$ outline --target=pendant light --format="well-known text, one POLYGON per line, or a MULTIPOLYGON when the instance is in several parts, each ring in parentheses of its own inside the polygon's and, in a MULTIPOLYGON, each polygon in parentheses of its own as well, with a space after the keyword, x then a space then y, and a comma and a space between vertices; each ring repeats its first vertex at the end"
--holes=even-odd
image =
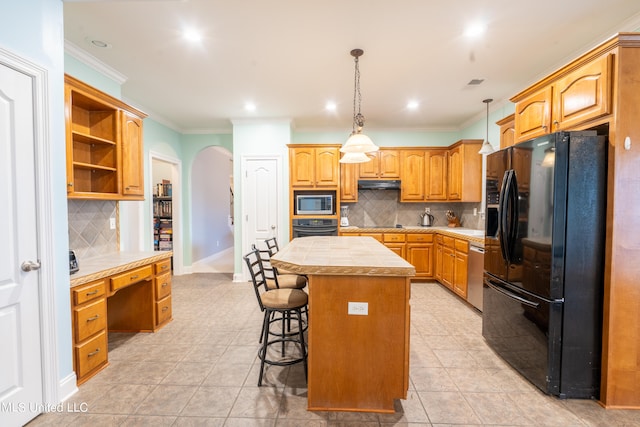
POLYGON ((494 99, 484 99, 483 101, 486 105, 486 138, 482 145, 481 149, 479 150, 479 154, 485 155, 494 152, 494 147, 490 144, 488 135, 489 133, 489 105, 494 99))
POLYGON ((346 152, 339 161, 341 163, 363 163, 373 160, 363 152, 346 152))
MULTIPOLYGON (((364 53, 362 49, 353 49, 350 53, 354 58, 355 65, 354 84, 353 119, 352 132, 348 139, 339 150, 344 153, 363 153, 378 151, 379 147, 374 144, 369 137, 362 133, 362 129, 364 125, 365 119, 361 112, 360 72, 359 69, 359 58, 364 53), (357 105, 357 113, 356 110, 356 103, 357 105)), ((345 156, 339 161, 343 163, 363 163, 371 160, 367 155, 358 156, 350 155, 349 157, 345 156)))

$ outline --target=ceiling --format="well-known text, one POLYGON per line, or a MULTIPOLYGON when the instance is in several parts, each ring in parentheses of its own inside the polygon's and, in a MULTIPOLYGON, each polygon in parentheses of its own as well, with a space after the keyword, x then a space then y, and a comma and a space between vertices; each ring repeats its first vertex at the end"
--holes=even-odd
POLYGON ((484 117, 486 107, 481 100, 493 97, 492 110, 503 106, 511 96, 618 32, 640 29, 640 2, 636 0, 547 0, 525 1, 503 0, 333 0, 313 1, 291 0, 64 0, 64 32, 68 53, 82 59, 102 63, 123 76, 122 97, 155 119, 182 133, 231 132, 232 121, 252 119, 291 119, 297 131, 350 131, 352 126, 354 79, 354 61, 349 52, 355 47, 365 50, 360 60, 362 111, 366 118, 365 130, 457 130, 484 117), (202 32, 201 42, 189 43, 181 33, 187 26, 202 32), (475 38, 464 35, 467 26, 480 23, 486 27, 485 34, 475 38), (332 113, 324 108, 329 100, 338 106, 332 113), (95 47, 91 40, 100 40, 109 45, 105 48, 95 47), (414 111, 406 107, 410 99, 419 103, 414 111), (255 104, 255 111, 244 110, 247 101, 255 104), (467 85, 473 79, 484 79, 480 85, 467 85))

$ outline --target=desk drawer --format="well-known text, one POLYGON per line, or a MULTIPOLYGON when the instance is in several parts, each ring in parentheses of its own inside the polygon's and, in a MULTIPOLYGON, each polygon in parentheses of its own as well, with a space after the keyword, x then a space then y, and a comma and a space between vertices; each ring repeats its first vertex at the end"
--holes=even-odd
POLYGON ((156 324, 159 325, 172 318, 172 308, 171 297, 170 295, 159 301, 156 304, 156 317, 157 321, 156 324))
POLYGON ((76 342, 80 342, 101 331, 106 330, 106 301, 104 298, 79 309, 74 309, 74 329, 76 340, 76 342))
POLYGON ((155 299, 158 301, 171 294, 171 272, 166 273, 161 275, 162 276, 158 276, 154 279, 155 289, 155 299))
POLYGON ((171 268, 171 258, 167 258, 167 259, 155 263, 155 274, 157 275, 162 274, 166 272, 169 272, 171 268))
POLYGON ((107 362, 107 336, 106 332, 102 332, 97 336, 86 343, 75 348, 77 364, 76 369, 78 378, 82 378, 96 368, 107 362))
POLYGON ((112 277, 110 282, 111 284, 111 291, 113 292, 117 290, 141 281, 148 280, 152 277, 152 266, 148 265, 143 267, 132 270, 112 277))
POLYGON ((106 291, 105 280, 101 278, 101 280, 92 282, 85 285, 79 286, 72 288, 72 292, 73 302, 76 306, 84 303, 98 298, 104 295, 106 291))

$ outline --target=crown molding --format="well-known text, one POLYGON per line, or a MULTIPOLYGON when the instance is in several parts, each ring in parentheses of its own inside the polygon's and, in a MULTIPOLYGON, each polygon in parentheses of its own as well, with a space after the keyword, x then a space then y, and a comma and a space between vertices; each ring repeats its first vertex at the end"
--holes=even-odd
POLYGON ((87 65, 121 85, 129 79, 123 74, 114 69, 71 42, 65 39, 64 42, 64 50, 65 52, 79 61, 87 65))

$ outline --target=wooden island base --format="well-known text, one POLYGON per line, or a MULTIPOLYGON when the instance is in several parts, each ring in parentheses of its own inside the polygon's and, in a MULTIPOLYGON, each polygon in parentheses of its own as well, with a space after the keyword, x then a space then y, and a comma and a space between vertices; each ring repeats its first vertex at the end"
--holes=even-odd
POLYGON ((271 259, 273 266, 309 276, 308 379, 308 409, 315 411, 350 411, 394 413, 396 399, 406 399, 409 384, 410 278, 415 275, 415 268, 383 245, 370 237, 339 237, 320 236, 294 239, 271 259))
POLYGON ((325 410, 365 411, 394 413, 394 399, 406 399, 408 387, 409 357, 409 310, 410 282, 408 278, 399 277, 343 276, 311 276, 309 284, 310 316, 309 333, 308 410, 325 410), (368 315, 348 314, 349 302, 368 302, 368 315))

